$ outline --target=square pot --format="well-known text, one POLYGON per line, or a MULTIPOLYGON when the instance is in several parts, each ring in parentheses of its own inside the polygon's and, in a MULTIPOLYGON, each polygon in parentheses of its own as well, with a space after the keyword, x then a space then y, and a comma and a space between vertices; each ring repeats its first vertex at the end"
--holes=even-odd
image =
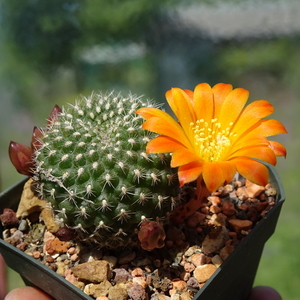
MULTIPOLYGON (((270 181, 277 191, 276 199, 276 203, 272 209, 267 214, 242 241, 199 291, 192 300, 222 300, 226 299, 235 300, 246 300, 251 291, 261 256, 263 251, 264 245, 275 230, 280 211, 285 198, 284 190, 279 177, 274 167, 268 164, 266 164, 270 172, 270 181)), ((72 299, 73 300, 91 300, 92 298, 87 295, 50 269, 18 249, 2 240, 2 234, 3 228, 0 223, 0 252, 3 256, 8 266, 20 274, 26 284, 37 287, 58 300, 72 299)), ((6 208, 10 208, 16 211, 24 185, 27 179, 25 178, 0 194, 0 213, 6 208)))

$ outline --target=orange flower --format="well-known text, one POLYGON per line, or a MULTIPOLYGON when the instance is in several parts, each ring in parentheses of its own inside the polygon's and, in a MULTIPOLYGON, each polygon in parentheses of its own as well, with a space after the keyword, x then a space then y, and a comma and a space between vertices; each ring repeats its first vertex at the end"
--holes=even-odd
POLYGON ((287 132, 285 128, 279 121, 272 119, 262 119, 268 116, 274 111, 274 107, 266 100, 257 100, 245 106, 249 96, 249 92, 241 88, 232 89, 232 85, 220 83, 212 87, 205 82, 196 86, 194 91, 173 88, 166 92, 166 98, 179 123, 165 112, 156 108, 140 108, 137 113, 146 119, 141 128, 160 134, 148 143, 146 151, 150 153, 172 153, 171 167, 178 167, 178 175, 181 186, 186 183, 194 181, 199 178, 204 181, 208 190, 214 191, 226 182, 230 182, 236 171, 254 183, 265 185, 268 181, 268 171, 267 167, 255 159, 261 160, 276 165, 276 156, 286 156, 286 148, 278 142, 267 140, 267 137, 287 132))

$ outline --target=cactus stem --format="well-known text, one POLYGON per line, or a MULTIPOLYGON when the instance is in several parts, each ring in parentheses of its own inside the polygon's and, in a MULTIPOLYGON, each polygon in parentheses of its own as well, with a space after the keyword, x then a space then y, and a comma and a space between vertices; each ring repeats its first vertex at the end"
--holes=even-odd
POLYGON ((56 150, 50 150, 49 155, 50 156, 51 156, 57 152, 56 150))
POLYGON ((120 196, 120 200, 123 200, 124 197, 129 197, 127 196, 132 195, 134 194, 129 191, 133 188, 130 187, 128 188, 124 186, 121 188, 121 192, 119 196, 120 196))
POLYGON ((107 156, 108 160, 112 161, 113 157, 114 156, 110 153, 108 153, 107 156))
POLYGON ((69 172, 64 172, 62 176, 62 180, 64 180, 69 177, 69 172))
POLYGON ((134 169, 134 181, 137 181, 137 183, 140 183, 140 179, 144 179, 145 178, 144 171, 145 170, 142 170, 134 169))
POLYGON ((129 157, 133 157, 134 155, 134 153, 132 151, 128 150, 127 149, 126 153, 129 157))
POLYGON ((127 235, 122 228, 119 228, 118 232, 114 235, 117 236, 121 235, 126 236, 127 235))
POLYGON ((55 210, 55 213, 56 211, 59 215, 60 214, 65 218, 67 218, 66 211, 66 210, 67 209, 63 208, 60 210, 55 210))
POLYGON ((103 187, 102 191, 105 189, 106 185, 107 185, 114 188, 114 187, 111 181, 113 179, 111 175, 107 173, 107 174, 104 175, 104 179, 105 183, 103 187))
MULTIPOLYGON (((174 197, 179 193, 179 185, 177 181, 176 170, 170 167, 170 154, 147 154, 146 145, 155 135, 151 132, 145 131, 141 128, 142 117, 134 112, 140 107, 154 106, 130 94, 127 98, 113 94, 93 94, 89 97, 77 100, 74 105, 61 109, 55 107, 44 130, 35 131, 35 139, 39 142, 33 150, 34 165, 33 176, 36 183, 36 188, 43 199, 49 200, 56 219, 60 219, 62 224, 74 229, 87 230, 86 240, 96 240, 102 247, 106 245, 110 248, 116 246, 124 246, 126 242, 131 243, 130 237, 143 222, 149 222, 157 216, 165 216, 172 211, 177 201, 174 197)), ((161 247, 162 234, 158 225, 152 223, 144 229, 153 229, 154 233, 149 235, 151 247, 157 245, 161 247), (153 235, 157 237, 158 232, 158 241, 151 242, 153 235)), ((147 233, 143 241, 147 243, 148 237, 147 233)))
POLYGON ((163 201, 164 203, 167 198, 168 200, 168 197, 164 197, 160 195, 158 195, 158 202, 156 206, 157 207, 160 209, 162 209, 162 207, 163 201))
POLYGON ((151 198, 151 194, 149 193, 150 194, 146 194, 142 192, 137 196, 139 196, 138 200, 135 201, 134 204, 137 203, 141 205, 143 205, 151 198))
POLYGON ((152 163, 152 161, 148 155, 146 154, 148 153, 142 152, 141 151, 140 156, 144 158, 148 161, 151 161, 152 163))
POLYGON ((77 172, 77 176, 80 177, 84 172, 84 168, 82 167, 80 168, 79 168, 77 172))
POLYGON ((121 209, 119 214, 115 216, 117 217, 114 217, 119 219, 116 219, 122 223, 125 221, 126 222, 131 218, 130 216, 130 212, 127 212, 125 209, 121 209))
POLYGON ((64 161, 68 159, 69 155, 67 154, 66 154, 62 156, 61 161, 64 161))
POLYGON ((95 171, 97 169, 99 164, 97 163, 99 162, 93 162, 92 167, 95 171))
POLYGON ((83 227, 81 223, 78 224, 78 225, 74 227, 74 229, 78 229, 82 231, 87 234, 88 233, 83 227))
POLYGON ((123 162, 117 162, 117 164, 121 169, 124 173, 125 174, 124 168, 125 166, 123 162))
POLYGON ((78 161, 83 157, 83 154, 82 153, 78 153, 80 154, 76 155, 75 160, 78 161))
POLYGON ((86 190, 85 197, 89 197, 94 196, 92 189, 92 185, 90 184, 89 184, 86 186, 86 190))
POLYGON ((167 174, 168 184, 169 185, 175 184, 173 183, 175 182, 177 178, 176 174, 167 174))
POLYGON ((106 225, 105 224, 103 221, 100 221, 98 225, 95 230, 95 232, 100 229, 104 229, 108 231, 112 230, 112 228, 106 225))
POLYGON ((76 216, 81 216, 85 218, 86 220, 89 216, 90 215, 86 212, 86 208, 81 206, 79 211, 76 212, 75 216, 78 217, 76 216))
POLYGON ((102 200, 102 205, 97 209, 103 212, 107 211, 108 210, 112 211, 111 210, 112 205, 109 205, 107 200, 103 199, 105 200, 102 200))
POLYGON ((82 147, 86 145, 86 143, 84 142, 79 142, 78 145, 78 147, 82 147))
POLYGON ((153 186, 159 183, 157 182, 160 182, 160 179, 158 178, 158 174, 156 174, 152 172, 150 175, 150 176, 152 179, 152 184, 151 185, 153 186))
POLYGON ((174 209, 176 206, 178 202, 178 198, 176 197, 171 197, 171 210, 175 210, 174 209))

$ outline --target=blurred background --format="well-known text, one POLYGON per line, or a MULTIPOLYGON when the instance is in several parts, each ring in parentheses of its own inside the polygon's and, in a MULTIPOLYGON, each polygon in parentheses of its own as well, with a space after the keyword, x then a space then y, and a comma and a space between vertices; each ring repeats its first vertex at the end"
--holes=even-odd
MULTIPOLYGON (((0 7, 0 172, 1 191, 15 182, 23 177, 15 171, 8 158, 7 149, 11 140, 29 145, 33 126, 42 126, 53 106, 73 102, 79 95, 88 95, 94 90, 112 90, 141 95, 163 103, 165 91, 173 87, 193 89, 197 83, 206 82, 212 85, 218 82, 231 83, 235 87, 241 87, 250 90, 250 101, 261 99, 269 100, 277 109, 272 116, 285 124, 289 134, 273 138, 287 146, 288 158, 279 158, 277 168, 286 190, 286 201, 275 233, 267 243, 256 279, 256 285, 269 285, 276 288, 285 299, 294 300, 299 299, 300 265, 299 247, 300 231, 300 203, 297 194, 299 176, 297 156, 300 150, 300 83, 300 2, 296 0, 201 0, 109 0, 88 1, 84 0, 0 0, 0 7)), ((9 290, 24 284, 17 273, 7 270, 9 290)))

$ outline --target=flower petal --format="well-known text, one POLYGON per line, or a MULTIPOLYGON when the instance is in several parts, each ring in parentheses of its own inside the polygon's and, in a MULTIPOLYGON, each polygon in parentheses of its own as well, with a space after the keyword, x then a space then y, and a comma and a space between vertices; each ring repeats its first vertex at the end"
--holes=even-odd
POLYGON ((276 156, 274 152, 269 146, 270 145, 258 145, 260 146, 245 147, 233 153, 226 159, 230 159, 236 157, 247 157, 259 159, 263 161, 267 162, 273 165, 276 165, 276 156))
POLYGON ((231 161, 235 163, 238 172, 243 176, 252 182, 257 184, 260 185, 265 186, 268 182, 269 172, 267 167, 261 163, 253 159, 246 157, 239 157, 231 160, 231 161))
POLYGON ((168 122, 174 122, 175 120, 167 113, 157 108, 151 107, 144 108, 144 107, 139 109, 134 113, 141 115, 144 119, 148 120, 149 118, 156 117, 163 119, 168 122))
POLYGON ((218 162, 205 162, 203 165, 203 179, 208 189, 212 192, 217 190, 225 181, 225 177, 222 170, 219 165, 218 162))
POLYGON ((242 133, 246 131, 260 120, 268 116, 273 113, 274 109, 274 108, 268 101, 264 100, 258 100, 251 103, 244 108, 237 122, 234 126, 232 130, 234 132, 242 133))
POLYGON ((19 173, 28 176, 32 175, 31 174, 31 170, 33 166, 32 157, 33 152, 32 148, 22 144, 14 142, 11 141, 9 147, 9 156, 12 163, 16 169, 19 173))
POLYGON ((241 88, 237 88, 230 92, 224 101, 221 107, 220 112, 218 117, 216 114, 216 116, 224 129, 228 128, 229 126, 230 122, 235 123, 237 119, 245 105, 247 101, 249 96, 249 92, 246 90, 241 88))
POLYGON ((182 186, 187 183, 195 181, 201 174, 202 173, 203 165, 201 162, 193 162, 179 167, 178 170, 178 176, 180 184, 180 186, 182 186))
POLYGON ((269 141, 264 137, 267 137, 284 133, 288 133, 283 125, 283 124, 278 121, 274 119, 263 119, 258 122, 250 128, 240 136, 235 138, 235 141, 232 146, 235 149, 241 148, 245 145, 254 145, 254 141, 257 140, 261 139, 262 143, 264 140, 267 144, 269 141))
POLYGON ((166 92, 166 98, 171 108, 178 119, 179 122, 183 128, 187 135, 189 132, 190 128, 190 124, 191 122, 195 122, 196 118, 194 108, 191 102, 190 96, 183 91, 182 89, 176 88, 172 88, 172 89, 166 92))
POLYGON ((219 166, 222 170, 225 180, 227 183, 231 182, 236 172, 237 172, 236 167, 234 163, 230 161, 219 161, 217 162, 219 166))
POLYGON ((213 99, 213 93, 211 88, 209 84, 205 83, 202 83, 197 85, 194 91, 194 107, 196 115, 197 120, 199 120, 203 119, 210 124, 211 120, 213 117, 214 104, 213 99))
POLYGON ((185 148, 179 148, 173 152, 171 162, 171 167, 176 167, 193 162, 202 160, 198 155, 191 151, 185 148))
POLYGON ((228 95, 233 89, 232 85, 230 84, 218 83, 212 87, 212 89, 214 96, 214 116, 212 117, 216 118, 219 115, 221 107, 224 101, 228 95))
POLYGON ((190 143, 184 132, 181 126, 173 119, 170 122, 157 117, 152 117, 143 123, 142 128, 151 131, 171 138, 178 141, 183 144, 188 148, 192 148, 191 147, 190 143))
POLYGON ((193 104, 194 100, 194 92, 190 90, 186 89, 184 89, 182 90, 186 93, 189 98, 191 103, 193 104))
POLYGON ((175 140, 171 138, 164 136, 159 136, 149 141, 146 147, 146 152, 149 153, 166 153, 173 152, 177 150, 182 147, 183 149, 184 147, 182 144, 175 140))
POLYGON ((269 143, 270 148, 273 150, 276 156, 282 156, 286 157, 286 148, 281 144, 275 141, 268 141, 269 143))

